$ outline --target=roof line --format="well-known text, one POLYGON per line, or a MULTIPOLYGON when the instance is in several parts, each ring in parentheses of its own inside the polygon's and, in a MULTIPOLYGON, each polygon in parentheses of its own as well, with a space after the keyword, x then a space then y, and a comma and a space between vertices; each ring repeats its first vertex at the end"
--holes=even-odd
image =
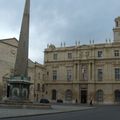
POLYGON ((18 46, 13 45, 9 43, 6 43, 5 41, 14 39, 15 40, 18 42, 19 41, 15 38, 9 38, 7 39, 0 39, 0 43, 2 43, 7 45, 12 46, 17 48, 18 46))

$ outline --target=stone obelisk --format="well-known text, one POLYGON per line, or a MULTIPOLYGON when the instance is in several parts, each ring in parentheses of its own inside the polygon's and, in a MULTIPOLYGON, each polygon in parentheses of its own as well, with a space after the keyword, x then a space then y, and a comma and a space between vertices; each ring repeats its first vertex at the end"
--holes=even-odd
POLYGON ((18 46, 16 59, 15 64, 14 72, 14 76, 11 78, 10 79, 8 83, 10 86, 10 94, 9 92, 10 99, 23 100, 27 100, 29 96, 29 91, 30 81, 28 75, 28 56, 29 40, 29 28, 30 12, 30 0, 26 0, 25 5, 23 16, 21 29, 20 34, 18 46))
POLYGON ((14 76, 21 76, 21 75, 25 77, 28 77, 27 69, 28 67, 28 53, 29 37, 29 24, 30 8, 30 0, 26 0, 26 1, 23 17, 22 24, 20 34, 18 47, 17 51, 17 55, 15 65, 15 71, 14 76))

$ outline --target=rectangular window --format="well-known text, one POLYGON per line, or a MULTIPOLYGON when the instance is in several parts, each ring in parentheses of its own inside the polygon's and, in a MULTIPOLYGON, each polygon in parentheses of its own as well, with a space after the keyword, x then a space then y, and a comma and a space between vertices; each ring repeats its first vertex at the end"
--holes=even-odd
POLYGON ((103 70, 102 69, 98 69, 98 81, 102 81, 103 79, 103 70))
POLYGON ((67 70, 67 81, 71 81, 72 79, 72 71, 71 70, 67 70))
POLYGON ((42 88, 42 92, 45 92, 45 85, 43 83, 42 88))
POLYGON ((72 53, 68 53, 68 59, 72 59, 72 53))
POLYGON ((115 80, 120 80, 120 68, 115 68, 115 80))
POLYGON ((56 53, 54 54, 53 55, 53 59, 56 60, 57 60, 58 56, 56 53))
POLYGON ((40 91, 40 84, 38 82, 37 87, 37 91, 40 91))
POLYGON ((103 54, 103 52, 102 51, 98 51, 98 57, 101 58, 103 54))
POLYGON ((43 75, 43 82, 45 79, 45 75, 43 73, 42 77, 43 75))
POLYGON ((49 76, 49 72, 47 72, 47 76, 49 76))
POLYGON ((119 50, 114 50, 114 56, 117 57, 119 56, 119 50))
POLYGON ((53 80, 57 80, 57 70, 53 70, 53 80))
POLYGON ((86 65, 82 65, 81 68, 82 76, 82 80, 88 80, 88 66, 86 65))
POLYGON ((40 73, 38 73, 38 79, 40 79, 40 73))

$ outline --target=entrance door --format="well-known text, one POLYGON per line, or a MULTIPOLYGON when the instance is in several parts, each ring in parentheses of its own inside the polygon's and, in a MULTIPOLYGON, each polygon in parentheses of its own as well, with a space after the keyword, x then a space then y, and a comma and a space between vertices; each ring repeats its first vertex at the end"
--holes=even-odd
POLYGON ((87 90, 81 90, 81 103, 83 103, 83 104, 87 103, 87 90))
POLYGON ((117 90, 114 92, 115 96, 115 102, 116 102, 120 103, 120 90, 117 90))
POLYGON ((7 89, 7 97, 11 96, 10 95, 10 86, 8 84, 7 89))

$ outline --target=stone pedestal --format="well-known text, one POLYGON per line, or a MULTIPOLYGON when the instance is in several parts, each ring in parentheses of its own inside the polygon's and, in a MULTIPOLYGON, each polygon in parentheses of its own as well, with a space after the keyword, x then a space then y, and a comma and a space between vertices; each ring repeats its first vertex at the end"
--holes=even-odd
POLYGON ((7 95, 8 93, 9 99, 14 100, 28 100, 29 98, 29 87, 31 83, 30 82, 29 78, 24 77, 22 76, 18 77, 14 77, 8 80, 8 90, 9 88, 7 95))

